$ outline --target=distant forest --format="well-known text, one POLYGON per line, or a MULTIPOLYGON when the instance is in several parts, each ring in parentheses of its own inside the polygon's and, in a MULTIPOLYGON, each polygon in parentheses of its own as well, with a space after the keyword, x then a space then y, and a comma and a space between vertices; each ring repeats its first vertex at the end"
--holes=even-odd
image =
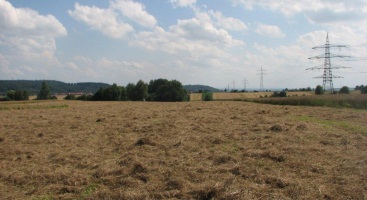
MULTIPOLYGON (((65 93, 74 93, 78 92, 85 93, 94 93, 98 91, 101 87, 104 88, 111 86, 105 83, 83 82, 85 83, 65 83, 60 81, 50 80, 45 80, 50 89, 52 94, 65 93)), ((38 94, 42 85, 43 80, 0 80, 0 94, 5 94, 11 90, 23 90, 28 91, 29 95, 34 95, 38 94)))
MULTIPOLYGON (((106 88, 112 85, 105 83, 86 82, 78 83, 67 83, 59 81, 51 80, 45 80, 50 89, 52 94, 65 93, 93 93, 97 92, 101 88, 106 88)), ((5 95, 8 91, 13 90, 17 91, 19 90, 23 90, 27 91, 30 95, 34 95, 38 94, 41 88, 43 80, 0 80, 0 95, 5 95)), ((219 92, 220 90, 209 86, 203 85, 184 85, 183 87, 189 92, 200 92, 204 91, 213 92, 219 92)))
POLYGON ((187 91, 194 92, 220 92, 220 90, 209 86, 201 85, 184 85, 184 87, 187 91))

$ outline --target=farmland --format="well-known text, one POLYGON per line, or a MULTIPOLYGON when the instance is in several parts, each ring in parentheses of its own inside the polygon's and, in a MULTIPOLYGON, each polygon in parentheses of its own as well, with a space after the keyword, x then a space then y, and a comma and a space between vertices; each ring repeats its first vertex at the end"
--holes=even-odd
MULTIPOLYGON (((272 92, 256 92, 236 93, 220 92, 216 92, 214 93, 213 94, 213 99, 216 100, 234 100, 251 99, 263 97, 269 97, 274 93, 272 92)), ((313 96, 314 94, 314 92, 304 91, 306 92, 288 92, 288 95, 291 96, 313 96)), ((203 100, 202 99, 202 94, 200 93, 192 93, 190 96, 190 100, 193 101, 203 100)))
POLYGON ((367 111, 344 108, 306 107, 268 105, 239 101, 188 102, 176 103, 125 102, 38 101, 25 102, 0 102, 0 199, 367 199, 367 111))

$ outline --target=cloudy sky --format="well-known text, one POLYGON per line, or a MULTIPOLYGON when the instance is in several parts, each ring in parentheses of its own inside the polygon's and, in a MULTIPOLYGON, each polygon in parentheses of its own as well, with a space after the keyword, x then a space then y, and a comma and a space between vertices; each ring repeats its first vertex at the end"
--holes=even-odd
POLYGON ((351 67, 346 69, 332 70, 335 75, 343 76, 343 79, 334 79, 334 87, 351 86, 367 83, 367 0, 285 0, 281 1, 265 0, 87 0, 56 0, 50 1, 28 0, 0 0, 0 80, 23 79, 31 80, 50 79, 68 82, 103 82, 112 84, 125 85, 130 82, 136 82, 140 79, 147 81, 158 78, 175 79, 185 84, 204 84, 223 89, 230 84, 230 88, 243 89, 245 78, 247 88, 259 88, 260 84, 259 70, 263 67, 265 71, 264 80, 264 88, 286 88, 314 87, 322 83, 322 79, 312 79, 323 74, 323 70, 305 70, 323 64, 324 60, 310 60, 309 57, 316 56, 324 53, 324 49, 313 50, 312 47, 325 44, 326 34, 329 33, 330 44, 349 44, 349 48, 333 48, 330 53, 353 56, 347 59, 336 58, 331 61, 333 65, 351 67))

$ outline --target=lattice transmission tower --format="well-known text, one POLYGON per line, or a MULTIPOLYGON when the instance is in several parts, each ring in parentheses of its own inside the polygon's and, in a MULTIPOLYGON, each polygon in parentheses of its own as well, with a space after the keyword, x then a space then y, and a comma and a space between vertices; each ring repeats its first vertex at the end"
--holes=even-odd
POLYGON ((260 75, 260 92, 264 90, 263 80, 263 76, 266 75, 266 70, 263 70, 262 66, 260 71, 259 69, 258 71, 258 75, 260 75))
POLYGON ((323 80, 323 88, 325 91, 328 90, 332 93, 334 92, 333 83, 333 78, 342 78, 344 77, 333 75, 332 73, 332 69, 349 68, 351 67, 336 66, 332 66, 331 63, 331 58, 337 58, 335 57, 344 58, 350 57, 352 56, 341 55, 337 55, 330 53, 330 49, 333 48, 340 48, 338 49, 345 48, 349 48, 349 46, 347 45, 338 45, 330 44, 328 35, 327 33, 326 40, 326 44, 324 45, 314 47, 311 49, 325 49, 325 53, 318 56, 316 56, 308 58, 309 59, 325 59, 324 61, 324 65, 314 67, 306 69, 306 70, 310 70, 323 69, 324 71, 323 75, 315 77, 313 78, 322 78, 323 80))

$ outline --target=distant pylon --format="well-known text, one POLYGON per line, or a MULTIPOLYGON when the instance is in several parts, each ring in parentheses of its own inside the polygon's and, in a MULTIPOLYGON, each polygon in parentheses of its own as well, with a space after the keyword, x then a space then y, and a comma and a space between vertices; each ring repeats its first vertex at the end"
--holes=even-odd
POLYGON ((246 78, 244 78, 244 91, 246 91, 246 86, 248 82, 246 78))
POLYGON ((332 74, 332 69, 349 68, 349 67, 336 66, 332 66, 331 63, 331 58, 337 57, 341 58, 350 57, 352 56, 339 55, 335 55, 330 53, 330 48, 347 48, 350 46, 344 45, 331 45, 329 42, 329 38, 327 33, 326 40, 326 44, 324 45, 313 47, 312 49, 324 48, 326 53, 318 56, 308 58, 311 59, 319 59, 324 58, 324 65, 322 66, 318 66, 311 68, 305 69, 308 70, 323 69, 324 71, 323 75, 314 78, 323 78, 323 88, 324 90, 328 90, 332 93, 334 92, 333 83, 333 78, 344 78, 340 76, 336 76, 332 74))
POLYGON ((260 71, 259 69, 258 71, 258 75, 260 75, 260 91, 263 91, 264 90, 263 77, 263 76, 267 74, 263 73, 267 70, 263 70, 262 66, 260 71))

